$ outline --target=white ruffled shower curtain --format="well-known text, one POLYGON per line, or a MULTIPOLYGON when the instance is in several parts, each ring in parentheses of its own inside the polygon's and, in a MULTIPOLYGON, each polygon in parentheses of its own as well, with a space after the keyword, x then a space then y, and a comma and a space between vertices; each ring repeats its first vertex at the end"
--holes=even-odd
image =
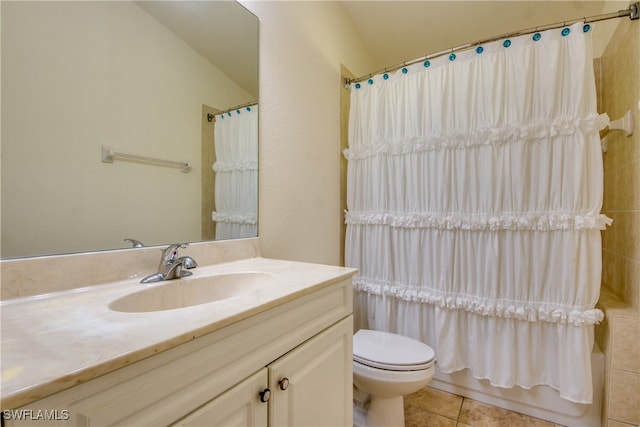
POLYGON ((238 238, 257 237, 258 171, 258 106, 254 105, 216 116, 214 134, 216 161, 213 167, 215 174, 215 201, 216 211, 212 213, 212 218, 216 223, 215 240, 238 238))
POLYGON ((602 156, 598 131, 607 125, 609 118, 597 114, 590 27, 581 24, 495 42, 467 51, 415 64, 393 74, 380 75, 352 86, 349 127, 348 172, 346 265, 360 269, 354 280, 354 307, 357 327, 396 332, 419 339, 435 349, 439 370, 449 373, 468 368, 475 376, 501 387, 549 385, 571 402, 590 403, 592 399, 591 356, 594 328, 604 314, 595 307, 599 294, 601 271, 601 231, 611 221, 600 213, 603 194, 602 156))

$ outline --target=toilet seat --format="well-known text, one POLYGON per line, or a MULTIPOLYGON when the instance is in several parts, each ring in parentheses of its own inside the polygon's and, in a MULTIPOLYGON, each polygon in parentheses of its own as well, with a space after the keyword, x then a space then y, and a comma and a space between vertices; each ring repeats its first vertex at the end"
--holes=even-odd
POLYGON ((375 368, 391 371, 412 371, 429 369, 434 363, 435 352, 427 345, 414 339, 401 335, 379 331, 365 330, 360 330, 353 336, 353 360, 358 363, 375 368))

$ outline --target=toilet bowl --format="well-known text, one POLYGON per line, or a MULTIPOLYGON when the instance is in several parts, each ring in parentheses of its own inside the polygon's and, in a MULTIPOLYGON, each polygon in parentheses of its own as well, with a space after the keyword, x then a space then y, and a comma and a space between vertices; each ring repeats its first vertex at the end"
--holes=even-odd
POLYGON ((367 405, 354 406, 354 425, 365 427, 388 426, 404 427, 403 396, 417 391, 425 387, 433 377, 435 370, 435 355, 433 350, 422 342, 397 334, 368 330, 360 330, 353 336, 353 362, 354 396, 368 400, 367 405))

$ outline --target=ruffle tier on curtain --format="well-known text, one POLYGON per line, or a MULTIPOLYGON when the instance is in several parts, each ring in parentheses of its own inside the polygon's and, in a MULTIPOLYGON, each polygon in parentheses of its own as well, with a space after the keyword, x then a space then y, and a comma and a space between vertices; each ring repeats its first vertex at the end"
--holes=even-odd
POLYGON ((594 325, 604 318, 595 305, 599 296, 601 265, 601 232, 612 220, 601 214, 603 186, 602 158, 598 131, 608 125, 608 117, 597 114, 589 26, 577 25, 493 43, 455 55, 409 66, 394 74, 384 74, 352 87, 349 127, 347 215, 346 265, 360 269, 354 280, 356 326, 400 333, 419 339, 435 349, 439 369, 447 373, 469 368, 475 376, 502 387, 548 385, 558 390, 563 398, 580 403, 592 402, 591 355, 594 325))
POLYGON ((216 223, 215 240, 221 240, 225 239, 257 237, 258 169, 258 106, 254 105, 243 109, 234 111, 229 114, 216 116, 214 135, 216 158, 216 162, 212 167, 216 174, 215 181, 215 201, 216 211, 212 213, 212 218, 216 223))

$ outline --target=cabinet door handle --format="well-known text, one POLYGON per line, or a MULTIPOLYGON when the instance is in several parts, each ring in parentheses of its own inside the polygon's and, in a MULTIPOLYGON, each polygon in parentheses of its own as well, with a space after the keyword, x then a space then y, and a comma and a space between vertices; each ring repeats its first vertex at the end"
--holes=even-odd
POLYGON ((289 379, 285 377, 281 379, 278 384, 279 384, 281 390, 286 391, 289 386, 289 379))
POLYGON ((269 400, 271 396, 271 392, 269 388, 266 388, 259 393, 260 399, 260 401, 264 403, 269 401, 269 400))

